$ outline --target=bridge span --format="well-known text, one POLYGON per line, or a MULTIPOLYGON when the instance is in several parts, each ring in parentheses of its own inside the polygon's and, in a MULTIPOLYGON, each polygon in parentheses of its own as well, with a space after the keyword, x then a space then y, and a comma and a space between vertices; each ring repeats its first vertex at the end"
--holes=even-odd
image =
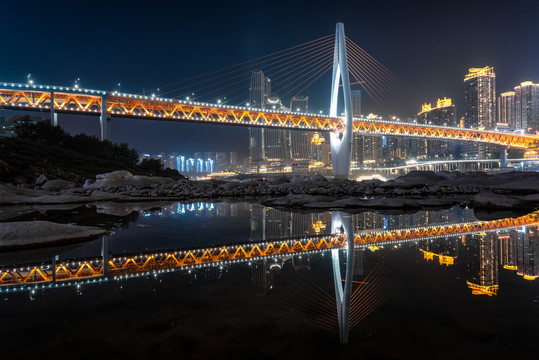
MULTIPOLYGON (((47 85, 8 83, 0 82, 0 108, 27 111, 49 111, 54 125, 58 124, 57 113, 91 115, 100 116, 101 138, 110 140, 110 118, 132 118, 150 120, 205 123, 209 124, 290 129, 325 132, 344 132, 345 120, 340 117, 293 112, 266 110, 221 104, 214 104, 106 91, 47 85)), ((353 118, 353 132, 368 135, 405 136, 441 140, 448 140, 485 143, 520 149, 535 149, 539 147, 539 136, 527 134, 416 124, 381 119, 353 118)))

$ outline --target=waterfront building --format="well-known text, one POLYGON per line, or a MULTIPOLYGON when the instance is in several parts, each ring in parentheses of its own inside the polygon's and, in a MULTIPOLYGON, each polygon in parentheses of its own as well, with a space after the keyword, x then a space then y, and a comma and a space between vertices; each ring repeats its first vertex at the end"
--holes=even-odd
POLYGON ((535 84, 530 81, 521 82, 520 86, 514 87, 515 115, 515 130, 521 130, 530 133, 536 133, 539 129, 539 84, 535 84))
MULTIPOLYGON (((458 123, 456 113, 456 106, 452 103, 452 99, 445 97, 442 99, 438 99, 435 107, 433 107, 431 103, 426 103, 422 105, 422 111, 417 114, 417 123, 428 125, 442 126, 457 127, 458 123)), ((455 155, 455 151, 456 147, 454 142, 446 141, 420 139, 417 141, 419 156, 423 155, 430 158, 449 158, 455 155)))
MULTIPOLYGON (((464 124, 466 128, 489 130, 495 130, 497 121, 496 112, 496 78, 493 67, 487 66, 483 68, 470 68, 468 73, 464 79, 464 109, 465 113, 464 120, 464 124)), ((497 155, 497 149, 493 145, 465 143, 462 148, 464 158, 491 158, 497 155)))
POLYGON ((498 106, 497 112, 498 116, 497 127, 499 128, 516 130, 516 122, 515 115, 516 117, 515 108, 515 92, 510 91, 502 93, 498 98, 497 106, 498 106))

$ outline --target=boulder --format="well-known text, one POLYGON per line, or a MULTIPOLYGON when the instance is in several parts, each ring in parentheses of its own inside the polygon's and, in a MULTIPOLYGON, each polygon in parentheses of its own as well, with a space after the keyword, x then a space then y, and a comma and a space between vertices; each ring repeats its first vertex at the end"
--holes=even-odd
POLYGON ((60 179, 54 179, 56 180, 52 180, 48 181, 41 186, 42 189, 53 192, 56 192, 73 188, 75 187, 75 184, 71 182, 60 179))
POLYGON ((34 185, 41 186, 48 181, 48 180, 45 174, 41 174, 36 180, 34 185))

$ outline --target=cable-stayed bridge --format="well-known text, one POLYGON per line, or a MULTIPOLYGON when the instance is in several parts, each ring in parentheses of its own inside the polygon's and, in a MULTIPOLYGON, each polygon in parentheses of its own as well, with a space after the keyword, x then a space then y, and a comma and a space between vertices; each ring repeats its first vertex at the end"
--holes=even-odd
MULTIPOLYGON (((110 125, 111 119, 116 117, 166 121, 183 121, 212 124, 330 132, 333 168, 336 176, 348 177, 350 173, 352 134, 404 136, 441 140, 447 140, 483 143, 534 151, 539 147, 539 136, 523 134, 452 127, 426 125, 381 119, 353 118, 351 100, 350 77, 383 109, 387 110, 393 104, 403 99, 410 90, 408 86, 352 41, 344 35, 344 25, 339 22, 335 36, 331 35, 301 45, 259 58, 256 62, 247 62, 191 78, 187 83, 180 82, 164 85, 162 94, 170 97, 105 91, 63 86, 0 82, 0 108, 17 110, 40 111, 49 111, 53 124, 58 125, 57 113, 99 115, 102 140, 111 138, 110 125), (284 95, 299 94, 332 69, 332 77, 329 115, 293 112, 282 106, 261 106, 258 102, 233 104, 233 101, 246 96, 237 93, 238 84, 244 82, 243 71, 263 66, 272 67, 276 76, 273 81, 280 79, 284 85, 279 89, 284 95), (196 87, 208 95, 228 91, 229 97, 214 101, 204 101, 190 92, 196 87), (339 92, 342 87, 344 102, 344 114, 338 115, 339 92)), ((269 78, 262 94, 267 99, 270 95, 269 78)), ((263 85, 251 83, 251 91, 263 85)))

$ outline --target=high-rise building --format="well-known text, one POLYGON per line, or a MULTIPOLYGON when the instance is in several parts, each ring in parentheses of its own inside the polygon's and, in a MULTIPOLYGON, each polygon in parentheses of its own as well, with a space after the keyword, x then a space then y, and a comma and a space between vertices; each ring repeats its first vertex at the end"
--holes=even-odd
POLYGON ((487 67, 481 68, 473 68, 469 69, 469 73, 464 77, 465 95, 465 127, 469 128, 491 130, 495 129, 496 123, 496 99, 495 95, 496 91, 495 81, 496 79, 493 67, 487 67))
POLYGON ((516 130, 515 113, 515 92, 503 92, 498 98, 498 110, 497 112, 498 116, 497 127, 511 129, 516 130))
MULTIPOLYGON (((249 128, 249 133, 250 159, 251 163, 259 163, 265 161, 282 161, 291 157, 290 137, 287 130, 258 128, 249 128)), ((250 106, 254 108, 278 110, 282 109, 282 105, 279 97, 271 93, 271 80, 264 75, 263 71, 258 70, 252 72, 251 76, 250 97, 250 106)))
MULTIPOLYGON (((496 87, 495 82, 496 79, 493 67, 487 67, 481 68, 470 68, 468 73, 464 79, 464 112, 465 110, 464 123, 466 128, 490 130, 495 130, 497 121, 496 112, 496 87)), ((497 155, 495 146, 486 144, 464 143, 462 147, 463 156, 466 158, 491 158, 497 155)))
POLYGON ((290 110, 294 112, 305 113, 309 112, 308 111, 309 96, 295 96, 291 99, 290 106, 290 110))
MULTIPOLYGON (((456 107, 450 98, 445 97, 442 99, 438 99, 437 102, 436 107, 432 107, 432 103, 426 103, 422 105, 422 111, 417 114, 417 122, 421 124, 440 126, 458 127, 458 123, 456 113, 456 107)), ((425 149, 424 156, 432 158, 444 158, 449 157, 454 154, 456 148, 454 142, 447 141, 419 139, 421 149, 425 149)))
MULTIPOLYGON (((287 137, 288 135, 287 143, 289 144, 289 148, 285 150, 290 152, 284 157, 294 160, 305 160, 310 159, 311 153, 311 140, 313 136, 312 132, 297 130, 287 130, 287 137)), ((308 111, 309 96, 294 96, 290 103, 290 109, 294 112, 307 113, 308 111)))
POLYGON ((525 132, 534 133, 539 131, 539 84, 534 84, 530 81, 527 81, 514 88, 515 92, 514 99, 515 97, 515 130, 524 130, 525 132))
POLYGON ((269 79, 265 75, 263 71, 259 70, 251 72, 250 98, 250 102, 249 106, 253 108, 264 109, 266 104, 266 98, 270 95, 271 91, 271 83, 269 79))

